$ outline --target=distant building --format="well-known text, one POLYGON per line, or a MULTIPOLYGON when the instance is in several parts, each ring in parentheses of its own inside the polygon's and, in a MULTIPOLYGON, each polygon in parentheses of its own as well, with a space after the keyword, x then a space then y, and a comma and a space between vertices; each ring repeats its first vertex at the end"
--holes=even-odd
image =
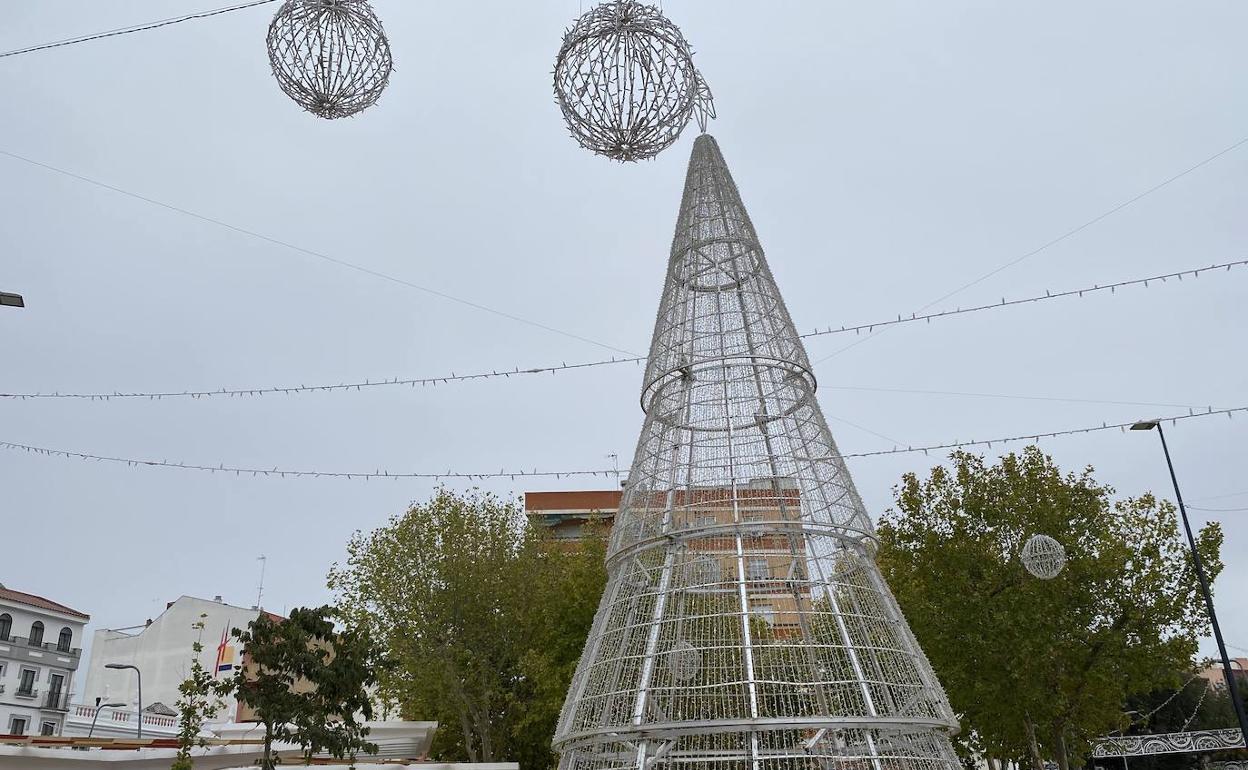
POLYGON ((609 490, 540 492, 529 492, 525 494, 525 511, 530 521, 549 530, 556 538, 572 540, 581 537, 585 527, 591 523, 611 527, 621 502, 622 490, 609 490))
MULTIPOLYGON (((1227 687, 1222 664, 1219 660, 1202 670, 1199 674, 1214 691, 1225 691, 1227 687)), ((1248 686, 1248 658, 1230 658, 1230 666, 1239 686, 1244 687, 1248 686)))
MULTIPOLYGON (((130 710, 126 712, 130 730, 135 727, 134 711, 138 706, 138 678, 132 669, 106 669, 107 663, 135 665, 141 672, 144 728, 146 733, 150 722, 154 732, 168 720, 168 715, 179 697, 178 687, 190 673, 194 642, 199 641, 203 647, 198 659, 204 668, 219 678, 231 676, 242 663, 242 650, 230 634, 233 628, 245 629, 263 610, 225 604, 219 596, 212 600, 183 596, 169 604, 160 616, 140 626, 118 629, 100 629, 94 633, 85 685, 79 703, 92 713, 83 715, 89 721, 96 703, 126 703, 130 710), (202 631, 193 627, 203 621, 202 631)), ((234 718, 237 704, 231 699, 218 717, 223 722, 234 718)), ((100 716, 100 721, 113 714, 107 711, 100 716)))
MULTIPOLYGON (((800 633, 803 618, 810 610, 812 597, 796 587, 794 569, 807 569, 806 540, 797 521, 801 510, 800 493, 791 479, 762 478, 740 484, 735 490, 720 486, 682 488, 647 500, 638 495, 633 502, 652 511, 671 506, 671 526, 689 533, 685 543, 689 555, 683 558, 682 579, 691 584, 690 595, 735 593, 742 582, 750 585, 752 614, 780 638, 800 633), (750 544, 751 556, 739 560, 736 555, 738 526, 750 544)), ((592 490, 588 491, 526 492, 525 511, 530 523, 547 528, 559 540, 574 540, 583 536, 588 526, 613 526, 622 498, 621 490, 592 490)))
POLYGON ((0 586, 0 732, 16 735, 60 735, 68 712, 74 677, 80 661, 84 626, 89 619, 88 615, 45 598, 0 586))

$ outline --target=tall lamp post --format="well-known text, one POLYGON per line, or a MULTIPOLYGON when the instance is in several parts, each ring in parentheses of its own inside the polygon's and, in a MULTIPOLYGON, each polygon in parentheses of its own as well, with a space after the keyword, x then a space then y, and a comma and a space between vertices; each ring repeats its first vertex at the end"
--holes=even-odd
POLYGON ((88 738, 92 737, 100 711, 104 708, 120 708, 125 706, 127 704, 121 703, 99 703, 101 699, 97 698, 95 710, 90 728, 89 727, 88 738))
POLYGON ((1166 441, 1160 420, 1155 419, 1137 422, 1131 426, 1131 430, 1149 430, 1156 429, 1160 438, 1192 556, 1194 568, 1198 578, 1218 649, 1229 694, 1239 723, 1242 739, 1248 745, 1248 719, 1240 696, 1236 679, 1232 669, 1215 610, 1205 569, 1197 548, 1166 441))
POLYGON ((105 668, 114 670, 131 669, 136 672, 138 687, 138 718, 137 739, 142 741, 142 727, 143 711, 142 700, 141 671, 136 665, 111 663, 105 665, 105 668))

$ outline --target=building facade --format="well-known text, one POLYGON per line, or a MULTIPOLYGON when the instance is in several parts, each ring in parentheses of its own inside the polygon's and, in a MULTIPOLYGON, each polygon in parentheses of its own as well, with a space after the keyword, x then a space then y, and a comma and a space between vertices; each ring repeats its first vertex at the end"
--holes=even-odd
MULTIPOLYGON (((737 591, 729 578, 739 567, 754 589, 751 613, 774 637, 787 637, 800 631, 799 612, 810 611, 811 595, 795 589, 793 578, 808 558, 799 522, 790 518, 801 508, 798 492, 794 484, 769 479, 740 485, 735 491, 722 486, 682 489, 670 503, 678 509, 676 526, 687 529, 698 528, 724 529, 731 526, 738 515, 746 525, 758 528, 758 533, 746 539, 751 551, 738 568, 735 539, 724 534, 691 540, 687 548, 693 553, 687 578, 698 587, 686 591, 691 598, 709 598, 737 591)), ((582 491, 530 492, 525 494, 525 512, 531 524, 547 529, 556 540, 575 540, 585 535, 588 528, 611 528, 623 496, 621 490, 586 490, 582 491)))
MULTIPOLYGON (((144 729, 158 728, 179 698, 178 686, 189 676, 194 655, 193 646, 197 641, 204 647, 197 657, 204 668, 219 678, 230 677, 242 662, 242 649, 230 635, 233 628, 243 629, 260 615, 262 610, 225 604, 219 596, 211 600, 183 596, 169 604, 161 615, 140 626, 118 629, 100 629, 94 632, 85 684, 79 704, 92 708, 97 703, 124 703, 130 711, 139 711, 139 677, 133 669, 108 669, 109 663, 135 666, 141 674, 144 729)), ((235 717, 236 704, 231 700, 218 718, 227 722, 235 717)))
POLYGON ((80 661, 84 627, 89 618, 87 614, 42 597, 10 589, 0 585, 0 732, 12 735, 61 735, 68 711, 75 675, 80 661))
POLYGON ((526 516, 532 524, 545 528, 557 539, 574 540, 583 536, 585 528, 592 525, 611 527, 622 499, 622 490, 611 490, 562 491, 550 492, 528 492, 524 495, 526 516))
MULTIPOLYGON (((1219 662, 1211 661, 1210 665, 1204 668, 1198 675, 1205 680, 1208 687, 1216 691, 1226 692, 1227 688, 1223 665, 1219 662)), ((1230 667, 1239 687, 1243 688, 1248 687, 1248 658, 1230 658, 1230 667)))

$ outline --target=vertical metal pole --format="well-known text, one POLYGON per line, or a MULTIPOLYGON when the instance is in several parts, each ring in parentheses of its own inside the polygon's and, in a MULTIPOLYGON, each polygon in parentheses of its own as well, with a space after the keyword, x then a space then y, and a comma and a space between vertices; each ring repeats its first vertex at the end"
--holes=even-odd
POLYGON ((138 691, 138 725, 137 736, 138 740, 142 740, 143 701, 142 696, 141 670, 135 667, 138 691))
POLYGON ((1248 745, 1248 721, 1220 629, 1203 563, 1198 551, 1177 480, 1177 478, 1160 421, 1155 423, 1160 437, 1188 542, 1192 553, 1193 563, 1200 585, 1223 667, 1224 676, 1241 731, 1241 739, 1248 745))
POLYGON ((94 729, 96 725, 98 718, 100 710, 100 700, 101 699, 97 698, 96 706, 91 725, 88 732, 88 738, 92 737, 94 729))

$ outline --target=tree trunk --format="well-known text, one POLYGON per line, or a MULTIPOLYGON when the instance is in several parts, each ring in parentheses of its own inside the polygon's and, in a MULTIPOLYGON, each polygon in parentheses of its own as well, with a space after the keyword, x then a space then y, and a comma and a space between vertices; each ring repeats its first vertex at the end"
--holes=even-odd
POLYGON ((461 702, 458 711, 461 727, 461 731, 465 748, 468 754, 468 760, 472 763, 480 762, 476 747, 475 735, 468 714, 466 706, 461 702))
POLYGON ((488 714, 483 712, 481 708, 475 708, 472 713, 476 724, 481 743, 481 748, 482 762, 494 762, 495 760, 492 742, 492 737, 490 733, 490 722, 488 714))
POLYGON ((1058 738, 1057 743, 1060 749, 1059 762, 1060 770, 1070 770, 1069 761, 1069 754, 1066 745, 1064 730, 1058 732, 1058 738))
POLYGON ((1036 738, 1036 733, 1035 726, 1028 715, 1025 719, 1025 725, 1028 741, 1030 757, 1033 770, 1044 770, 1043 761, 1040 755, 1038 744, 1036 738))
POLYGON ((263 770, 274 770, 275 766, 272 750, 272 724, 265 722, 265 733, 262 764, 263 770))

